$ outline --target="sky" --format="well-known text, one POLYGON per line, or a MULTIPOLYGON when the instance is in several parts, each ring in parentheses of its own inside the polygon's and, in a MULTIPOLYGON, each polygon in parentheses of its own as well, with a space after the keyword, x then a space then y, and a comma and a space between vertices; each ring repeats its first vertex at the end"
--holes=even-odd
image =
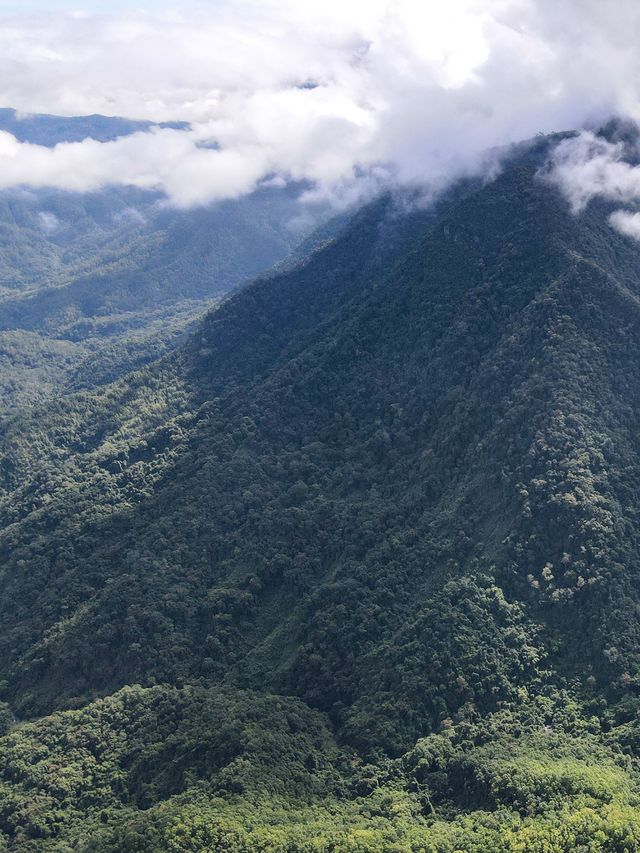
MULTIPOLYGON (((268 181, 308 181, 309 196, 346 204, 389 183, 418 184, 437 190, 456 177, 490 168, 489 150, 544 132, 594 127, 613 114, 640 119, 640 2, 634 0, 475 0, 211 0, 207 2, 89 2, 85 0, 0 0, 0 104, 22 111, 74 115, 97 113, 163 121, 187 121, 189 129, 143 132, 105 144, 92 140, 43 149, 0 132, 0 186, 24 184, 84 191, 117 182, 162 191, 174 205, 185 207, 241 196, 268 181)), ((569 168, 570 158, 562 164, 565 188, 570 179, 587 180, 586 174, 569 168)), ((575 157, 593 155, 591 145, 570 149, 575 157)), ((606 155, 614 164, 621 153, 610 149, 606 155)))
POLYGON ((134 5, 128 0, 109 0, 108 4, 103 0, 47 0, 21 0, 17 2, 13 0, 0 0, 0 13, 15 15, 34 12, 39 13, 63 12, 68 13, 87 12, 100 14, 104 12, 107 6, 110 12, 135 8, 148 11, 161 8, 166 5, 159 0, 148 0, 134 5))

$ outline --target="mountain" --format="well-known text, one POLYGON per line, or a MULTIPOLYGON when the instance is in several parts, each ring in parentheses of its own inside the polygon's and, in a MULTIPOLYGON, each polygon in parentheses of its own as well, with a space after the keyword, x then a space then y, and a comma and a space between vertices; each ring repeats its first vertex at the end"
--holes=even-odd
POLYGON ((0 108, 0 130, 10 133, 22 142, 52 147, 60 143, 80 142, 87 138, 91 138, 101 142, 107 142, 137 132, 143 132, 154 128, 164 128, 185 129, 188 125, 182 122, 155 123, 150 121, 133 120, 124 118, 98 115, 65 117, 45 114, 23 114, 9 108, 0 108))
MULTIPOLYGON (((86 195, 55 190, 19 188, 0 191, 0 412, 71 390, 101 385, 162 355, 181 341, 192 324, 219 299, 245 280, 283 261, 305 237, 328 218, 328 211, 319 206, 307 213, 308 224, 301 226, 300 186, 264 187, 246 197, 186 211, 170 208, 159 194, 128 187, 109 187, 86 195)), ((149 128, 151 123, 97 116, 66 118, 51 116, 18 117, 13 110, 0 110, 0 126, 22 140, 45 145, 91 137, 103 141, 149 128)))
POLYGON ((208 314, 183 344, 162 359, 109 384, 25 409, 2 423, 0 502, 0 661, 5 735, 0 741, 0 826, 8 850, 157 851, 634 851, 640 845, 638 611, 640 605, 638 495, 640 476, 640 245, 609 228, 607 206, 594 203, 578 217, 539 172, 558 136, 520 147, 493 181, 466 181, 426 210, 383 196, 360 211, 298 264, 253 281, 208 314))

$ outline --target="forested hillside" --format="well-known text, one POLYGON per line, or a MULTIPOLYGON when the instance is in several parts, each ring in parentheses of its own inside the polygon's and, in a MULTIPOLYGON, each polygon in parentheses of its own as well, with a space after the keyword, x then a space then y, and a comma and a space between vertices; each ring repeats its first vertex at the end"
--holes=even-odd
POLYGON ((494 180, 463 183, 426 211, 382 197, 360 211, 300 264, 249 284, 206 317, 181 346, 163 359, 106 385, 29 408, 2 423, 0 470, 0 663, 5 735, 0 741, 0 830, 8 851, 310 851, 633 851, 640 845, 639 688, 640 529, 637 512, 640 471, 640 245, 610 229, 606 206, 593 204, 577 217, 539 171, 557 137, 517 151, 494 180))

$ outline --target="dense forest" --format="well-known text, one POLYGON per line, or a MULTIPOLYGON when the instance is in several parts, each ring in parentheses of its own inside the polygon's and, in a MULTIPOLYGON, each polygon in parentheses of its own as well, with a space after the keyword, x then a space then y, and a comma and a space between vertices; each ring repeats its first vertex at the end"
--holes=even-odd
POLYGON ((610 229, 606 204, 594 203, 577 216, 540 171, 557 136, 519 148, 492 181, 464 181, 427 209, 390 195, 375 200, 307 247, 306 258, 252 281, 209 313, 162 358, 109 382, 24 406, 0 422, 0 700, 0 845, 11 851, 307 853, 635 851, 640 847, 640 522, 637 517, 640 485, 640 245, 610 229))

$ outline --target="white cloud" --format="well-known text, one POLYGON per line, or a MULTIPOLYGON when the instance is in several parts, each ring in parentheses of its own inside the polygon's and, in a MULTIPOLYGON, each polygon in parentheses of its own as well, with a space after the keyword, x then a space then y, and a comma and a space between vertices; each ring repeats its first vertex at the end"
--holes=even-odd
POLYGON ((102 144, 91 140, 49 150, 20 144, 4 133, 0 138, 0 184, 52 185, 85 191, 113 182, 163 190, 175 204, 186 206, 247 193, 265 179, 305 179, 314 183, 318 196, 351 198, 362 174, 374 187, 392 174, 398 180, 437 183, 482 167, 485 150, 543 132, 582 126, 616 112, 635 117, 638 109, 640 6, 635 0, 620 0, 613 15, 604 3, 586 0, 448 0, 447 4, 428 0, 219 0, 170 12, 122 12, 114 15, 70 14, 0 17, 0 102, 26 112, 49 112, 66 115, 99 113, 157 120, 184 120, 193 124, 190 131, 160 130, 102 144))
POLYGON ((640 213, 632 213, 627 211, 619 210, 610 215, 609 220, 612 226, 621 233, 640 241, 640 213))
POLYGON ((550 167, 550 176, 561 188, 568 199, 574 212, 581 212, 591 199, 598 197, 617 202, 629 202, 640 197, 640 168, 633 165, 624 159, 627 153, 622 143, 613 143, 588 131, 584 131, 576 136, 560 143, 553 152, 550 167))
POLYGON ((170 129, 136 133, 104 144, 91 139, 73 143, 61 143, 52 148, 18 142, 11 134, 0 131, 0 187, 19 185, 44 186, 77 191, 90 191, 112 183, 120 183, 150 190, 163 189, 177 206, 186 206, 224 198, 231 198, 250 192, 268 167, 265 152, 253 147, 220 150, 199 147, 196 134, 170 129))
MULTIPOLYGON (((633 162, 638 154, 637 150, 629 150, 629 143, 609 141, 588 131, 584 131, 562 142, 555 149, 549 164, 548 178, 557 184, 569 202, 574 213, 580 213, 592 199, 599 198, 613 203, 634 204, 640 202, 640 167, 633 162)), ((619 209, 610 215, 609 222, 618 232, 635 239, 640 239, 640 213, 619 209)))

